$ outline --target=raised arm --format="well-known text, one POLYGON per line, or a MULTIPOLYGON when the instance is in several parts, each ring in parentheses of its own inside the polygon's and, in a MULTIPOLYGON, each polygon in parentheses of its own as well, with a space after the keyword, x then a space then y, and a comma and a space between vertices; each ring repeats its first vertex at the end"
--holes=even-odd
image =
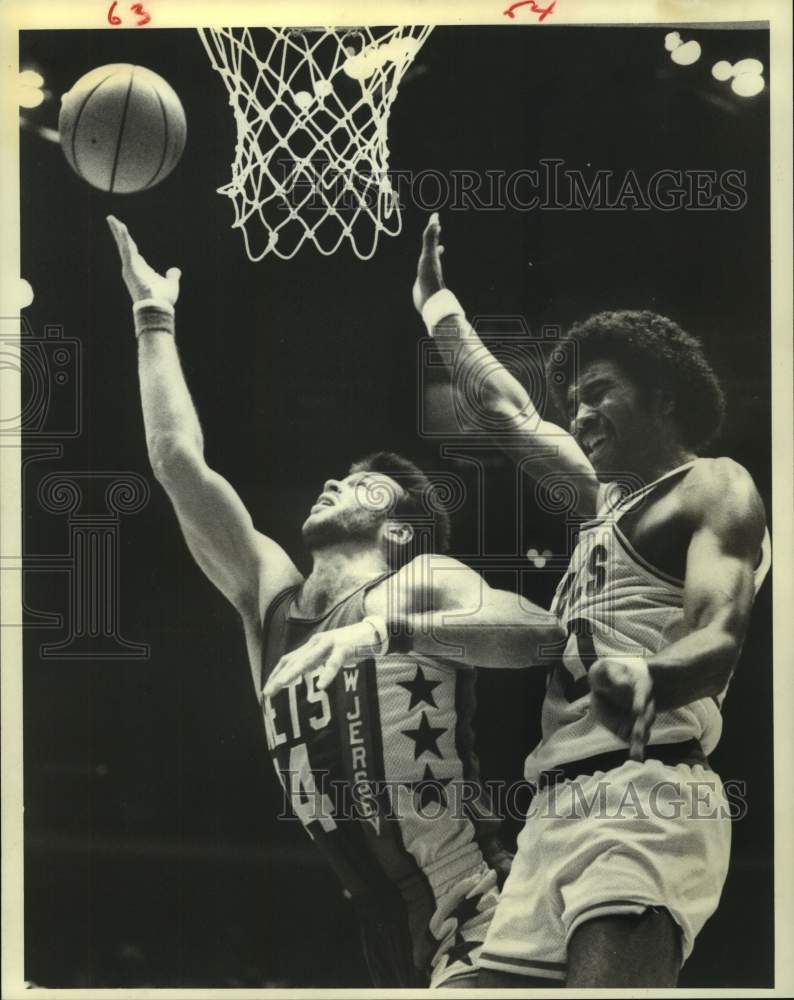
POLYGON ((686 634, 647 660, 640 657, 598 660, 588 673, 592 694, 591 709, 601 722, 631 744, 631 756, 641 760, 656 712, 676 708, 703 698, 719 695, 725 688, 739 659, 755 595, 754 575, 765 532, 764 506, 747 471, 731 460, 724 458, 697 462, 683 485, 683 511, 693 530, 688 548, 683 600, 686 634))
POLYGON ((301 647, 280 659, 263 692, 270 696, 302 674, 324 664, 316 683, 320 689, 328 686, 341 668, 368 656, 392 653, 414 653, 442 659, 457 665, 507 669, 525 668, 547 662, 544 652, 559 654, 558 644, 565 638, 556 616, 516 594, 491 588, 479 574, 452 558, 434 555, 418 557, 389 579, 384 587, 374 589, 367 597, 368 616, 359 623, 318 634, 301 647))
POLYGON ((538 411, 525 388, 490 351, 469 323, 457 299, 445 286, 440 259, 445 249, 439 245, 441 229, 438 215, 434 212, 426 226, 413 291, 414 305, 425 321, 429 332, 439 343, 440 353, 452 371, 456 386, 465 384, 477 387, 479 404, 488 422, 483 428, 508 440, 510 454, 535 479, 549 473, 558 473, 575 478, 578 513, 589 516, 595 512, 598 502, 599 483, 592 465, 574 438, 558 425, 544 419, 538 411))
POLYGON ((121 256, 123 278, 132 298, 138 344, 139 380, 148 454, 154 474, 165 489, 173 505, 191 554, 207 576, 244 617, 258 615, 266 595, 301 579, 291 560, 278 544, 255 530, 250 516, 236 492, 222 476, 208 467, 203 455, 203 439, 199 421, 182 372, 174 337, 174 309, 179 293, 180 270, 171 267, 163 277, 151 268, 140 254, 125 225, 111 215, 107 219, 121 256))

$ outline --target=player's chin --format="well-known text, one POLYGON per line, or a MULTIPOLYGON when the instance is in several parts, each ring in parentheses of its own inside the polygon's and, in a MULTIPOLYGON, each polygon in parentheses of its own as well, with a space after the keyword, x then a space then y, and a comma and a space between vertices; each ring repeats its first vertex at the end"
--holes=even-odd
POLYGON ((615 458, 608 454, 604 457, 600 457, 596 461, 590 460, 599 482, 604 483, 612 482, 619 479, 625 475, 625 469, 621 469, 621 463, 615 458))
POLYGON ((318 516, 314 513, 310 513, 305 519, 301 527, 301 531, 304 538, 311 536, 318 523, 318 516))
POLYGON ((304 521, 301 530, 304 541, 310 541, 314 539, 324 539, 330 532, 334 533, 338 530, 334 527, 335 516, 332 508, 323 506, 313 508, 304 521))

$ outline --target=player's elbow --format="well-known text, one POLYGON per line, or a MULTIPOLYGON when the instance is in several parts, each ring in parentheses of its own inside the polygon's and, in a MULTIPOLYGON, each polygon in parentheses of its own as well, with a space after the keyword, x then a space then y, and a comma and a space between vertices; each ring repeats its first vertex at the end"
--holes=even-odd
POLYGON ((738 661, 742 647, 741 637, 737 633, 732 630, 722 630, 716 640, 719 660, 724 666, 724 670, 730 675, 733 671, 738 661))
POLYGON ((711 653, 711 669, 707 673, 709 681, 707 696, 716 695, 723 691, 729 682, 737 665, 741 653, 742 645, 741 637, 735 630, 728 628, 716 628, 711 631, 710 643, 711 653))
POLYGON ((165 486, 193 475, 204 462, 200 444, 190 435, 179 433, 156 434, 148 438, 147 443, 148 454, 153 473, 159 482, 165 486))
POLYGON ((548 620, 540 623, 534 633, 533 638, 533 664, 541 666, 546 665, 550 659, 557 660, 561 654, 566 637, 566 633, 556 618, 550 615, 548 620))

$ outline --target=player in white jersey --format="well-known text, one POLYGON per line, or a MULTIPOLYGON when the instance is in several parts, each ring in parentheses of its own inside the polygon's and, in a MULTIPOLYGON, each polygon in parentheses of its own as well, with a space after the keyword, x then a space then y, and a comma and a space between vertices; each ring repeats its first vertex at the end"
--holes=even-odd
POLYGON ((510 452, 532 477, 556 476, 570 485, 580 526, 578 542, 552 604, 569 636, 560 662, 551 673, 542 711, 542 739, 527 760, 526 775, 538 788, 480 959, 482 987, 562 983, 572 986, 673 986, 700 928, 717 907, 729 863, 730 813, 720 781, 706 759, 721 737, 720 706, 743 643, 755 594, 769 567, 769 541, 762 502, 747 471, 729 458, 703 459, 698 454, 717 433, 724 413, 723 394, 698 341, 667 319, 650 312, 605 312, 571 328, 568 341, 579 351, 573 383, 566 386, 570 433, 542 418, 523 387, 489 352, 442 281, 438 217, 432 216, 425 233, 413 298, 460 384, 477 385, 492 428, 511 433, 510 452))

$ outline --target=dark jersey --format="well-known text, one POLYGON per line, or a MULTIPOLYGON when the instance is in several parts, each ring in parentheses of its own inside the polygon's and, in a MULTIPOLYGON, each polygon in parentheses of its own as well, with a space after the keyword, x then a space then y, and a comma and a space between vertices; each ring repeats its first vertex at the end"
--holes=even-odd
MULTIPOLYGON (((484 862, 479 842, 490 806, 479 783, 471 726, 474 703, 474 670, 411 653, 368 658, 342 670, 324 692, 315 687, 319 668, 262 702, 268 746, 277 774, 296 815, 361 912, 369 965, 376 985, 408 986, 444 982, 473 967, 496 900, 495 875, 484 862)), ((365 616, 365 593, 384 579, 384 575, 370 581, 318 619, 299 618, 294 609, 298 585, 279 593, 266 611, 263 628, 262 686, 282 655, 300 646, 316 633, 357 623, 365 616)))

